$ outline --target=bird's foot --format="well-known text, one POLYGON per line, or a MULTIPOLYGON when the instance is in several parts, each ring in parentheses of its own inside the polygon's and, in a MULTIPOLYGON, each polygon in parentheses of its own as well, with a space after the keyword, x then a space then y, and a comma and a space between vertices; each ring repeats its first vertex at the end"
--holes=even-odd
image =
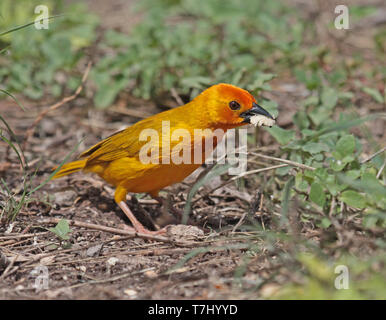
POLYGON ((167 230, 166 227, 163 228, 159 230, 153 231, 147 229, 143 227, 142 228, 137 226, 137 228, 134 228, 125 224, 120 224, 119 227, 124 230, 138 233, 150 235, 162 235, 166 234, 167 230))
POLYGON ((135 217, 127 205, 124 201, 122 201, 118 203, 118 204, 122 210, 124 212, 131 222, 133 226, 133 228, 129 227, 126 228, 131 228, 128 230, 133 230, 138 233, 152 235, 159 235, 164 234, 167 232, 166 228, 163 228, 159 230, 153 231, 146 229, 135 217))
POLYGON ((171 203, 171 198, 165 199, 161 197, 157 196, 158 197, 152 197, 160 203, 161 207, 161 208, 165 209, 169 212, 175 217, 178 222, 181 222, 183 215, 183 210, 178 209, 174 207, 173 206, 171 203))
POLYGON ((167 229, 165 226, 164 228, 154 231, 149 230, 145 228, 140 228, 134 230, 138 233, 150 235, 165 235, 167 233, 167 229))

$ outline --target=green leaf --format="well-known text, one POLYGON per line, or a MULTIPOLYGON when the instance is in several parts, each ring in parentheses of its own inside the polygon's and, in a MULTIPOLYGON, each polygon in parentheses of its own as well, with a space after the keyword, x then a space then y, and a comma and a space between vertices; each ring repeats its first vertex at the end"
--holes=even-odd
POLYGON ((277 126, 275 126, 271 128, 264 128, 280 143, 278 144, 285 145, 289 143, 289 142, 295 138, 295 131, 291 130, 286 130, 281 128, 277 126))
POLYGON ((323 188, 319 183, 313 182, 315 183, 312 183, 310 192, 309 196, 311 200, 313 202, 321 207, 323 207, 325 203, 326 199, 325 194, 323 190, 323 188))
POLYGON ((360 125, 365 122, 371 120, 373 120, 384 115, 381 113, 377 114, 372 114, 364 117, 340 121, 337 123, 332 124, 316 132, 312 135, 308 137, 309 140, 314 139, 320 136, 333 132, 346 130, 353 127, 360 125))
POLYGON ((259 71, 255 73, 255 79, 252 83, 247 86, 247 90, 252 91, 259 90, 257 89, 265 90, 267 91, 271 89, 269 85, 265 84, 268 81, 273 79, 273 78, 277 76, 274 74, 266 73, 262 73, 259 71))
POLYGON ((290 173, 291 167, 292 166, 287 166, 285 167, 277 168, 275 171, 276 174, 280 176, 284 176, 288 175, 289 171, 290 173))
POLYGON ((264 107, 264 109, 268 111, 275 119, 278 117, 278 104, 276 101, 268 100, 262 100, 261 102, 260 100, 260 105, 264 107))
POLYGON ((367 228, 371 228, 375 227, 379 218, 376 216, 368 215, 363 218, 363 226, 367 228))
POLYGON ((373 201, 377 203, 377 205, 381 207, 386 206, 386 189, 384 185, 376 178, 375 174, 370 173, 366 171, 362 176, 360 180, 355 180, 347 175, 341 174, 338 175, 339 182, 348 185, 352 188, 357 190, 365 194, 368 198, 373 199, 373 201))
POLYGON ((328 87, 325 87, 321 95, 321 101, 323 106, 329 109, 331 109, 335 107, 338 101, 338 94, 336 90, 332 88, 328 87))
POLYGON ((111 85, 105 84, 104 86, 100 86, 98 91, 94 98, 94 102, 97 108, 101 108, 102 109, 107 107, 111 105, 117 97, 118 93, 126 87, 128 83, 128 79, 122 78, 122 79, 114 81, 113 82, 110 78, 110 82, 112 81, 111 85))
POLYGON ((329 149, 327 145, 323 143, 313 142, 307 142, 302 148, 303 150, 312 154, 314 154, 322 152, 322 151, 327 152, 329 151, 329 149))
POLYGON ((323 154, 319 153, 315 155, 310 158, 312 159, 317 163, 321 164, 321 162, 322 162, 324 158, 323 154))
POLYGON ((355 139, 353 135, 345 135, 339 139, 336 145, 336 151, 341 155, 341 159, 345 157, 346 156, 351 155, 354 153, 355 147, 355 139))
POLYGON ((347 176, 350 178, 354 180, 358 178, 359 176, 360 178, 360 170, 350 170, 346 172, 347 176))
POLYGON ((318 126, 323 123, 330 118, 331 111, 319 107, 314 109, 308 114, 313 123, 318 126))
POLYGON ((309 186, 306 180, 303 179, 303 174, 300 172, 298 172, 295 177, 295 186, 299 191, 303 191, 303 192, 307 191, 309 186))
POLYGON ((291 142, 282 148, 284 149, 297 150, 301 149, 303 144, 302 143, 301 141, 293 141, 291 142))
POLYGON ((386 189, 379 179, 376 178, 375 174, 372 174, 368 172, 367 172, 362 175, 360 183, 364 186, 363 190, 367 194, 377 202, 379 203, 386 200, 386 189))
POLYGON ((361 194, 355 191, 351 190, 347 190, 347 191, 342 192, 341 197, 340 195, 339 199, 344 202, 348 205, 353 207, 361 209, 365 208, 366 204, 366 200, 364 196, 361 194))
POLYGON ((368 87, 365 87, 361 89, 373 98, 376 102, 380 103, 384 103, 384 99, 379 91, 376 89, 368 87))
POLYGON ((49 228, 49 230, 55 234, 60 238, 63 240, 68 240, 69 238, 69 237, 68 233, 71 232, 69 225, 67 220, 61 219, 54 228, 49 228))
POLYGON ((291 191, 294 185, 295 181, 294 177, 292 176, 285 184, 282 196, 282 202, 281 219, 280 224, 283 225, 287 224, 288 222, 288 218, 289 202, 291 198, 291 191))
POLYGON ((337 179, 336 176, 337 175, 329 174, 325 180, 324 183, 325 188, 328 190, 331 195, 336 196, 343 190, 346 188, 347 188, 347 186, 339 183, 337 183, 337 179))
POLYGON ((321 221, 321 227, 326 229, 327 228, 331 225, 331 222, 328 218, 324 217, 323 217, 321 221))
POLYGON ((303 111, 297 111, 293 117, 293 121, 298 128, 301 129, 301 130, 309 127, 310 123, 307 116, 307 113, 303 111))
POLYGON ((326 181, 328 177, 328 174, 327 169, 323 168, 317 168, 314 172, 315 175, 322 181, 326 181))
MULTIPOLYGON (((348 163, 344 162, 340 159, 331 158, 330 157, 329 162, 331 169, 337 172, 342 171, 347 164, 348 163)), ((338 153, 335 153, 334 151, 333 155, 336 156, 336 154, 339 155, 336 157, 340 157, 340 154, 338 153)))
POLYGON ((309 97, 305 99, 302 103, 303 106, 305 107, 313 105, 317 105, 319 102, 319 98, 316 96, 309 96, 309 97))

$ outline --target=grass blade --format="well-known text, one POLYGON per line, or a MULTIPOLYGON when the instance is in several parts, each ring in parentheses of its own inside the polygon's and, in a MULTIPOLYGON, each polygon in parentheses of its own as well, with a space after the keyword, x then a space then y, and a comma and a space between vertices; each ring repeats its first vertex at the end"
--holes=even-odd
POLYGON ((306 140, 311 140, 320 136, 331 132, 344 130, 360 125, 365 122, 367 121, 386 116, 386 114, 381 113, 379 114, 374 114, 360 118, 355 119, 351 120, 347 120, 332 124, 332 125, 322 129, 314 134, 309 136, 306 140))
POLYGON ((2 135, 0 136, 5 138, 3 140, 8 144, 15 150, 18 155, 18 156, 24 171, 25 159, 24 153, 21 147, 15 134, 8 124, 4 118, 0 115, 0 120, 4 123, 7 128, 8 131, 11 136, 16 142, 20 150, 20 155, 17 149, 16 151, 15 145, 14 147, 11 142, 7 142, 8 140, 1 134, 2 135))
MULTIPOLYGON (((0 89, 0 93, 1 92, 7 95, 13 99, 17 104, 24 112, 26 111, 22 104, 20 103, 16 97, 7 91, 2 89, 0 89)), ((5 47, 4 51, 6 49, 5 47)))
POLYGON ((36 187, 30 191, 29 191, 27 196, 29 197, 30 196, 50 181, 52 178, 61 168, 68 160, 72 154, 76 151, 80 144, 83 142, 84 138, 80 140, 71 151, 64 159, 56 169, 52 172, 48 178, 47 178, 40 184, 36 187))
POLYGON ((25 166, 24 168, 24 163, 21 156, 19 152, 13 143, 1 134, 0 137, 0 138, 8 144, 15 152, 16 153, 19 160, 22 166, 24 172, 25 166))
POLYGON ((287 224, 288 222, 288 217, 289 203, 291 195, 291 191, 294 185, 294 181, 295 181, 294 177, 291 177, 287 182, 285 185, 283 192, 282 206, 281 215, 281 219, 280 224, 283 226, 287 224))
POLYGON ((224 174, 231 166, 230 164, 222 165, 216 164, 204 177, 194 184, 189 193, 187 199, 184 209, 183 215, 181 223, 186 225, 191 208, 191 202, 194 196, 198 190, 210 180, 217 176, 224 174))
MULTIPOLYGON (((36 23, 35 22, 35 21, 22 25, 13 27, 12 28, 1 33, 0 32, 0 37, 16 31, 21 29, 26 28, 36 23)), ((54 18, 61 17, 64 15, 62 14, 58 15, 51 16, 47 18, 40 19, 39 21, 50 20, 54 18)))

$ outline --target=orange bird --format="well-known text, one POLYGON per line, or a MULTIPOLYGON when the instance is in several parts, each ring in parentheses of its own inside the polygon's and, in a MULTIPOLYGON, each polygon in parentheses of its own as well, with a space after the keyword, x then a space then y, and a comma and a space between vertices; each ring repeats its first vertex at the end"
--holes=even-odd
POLYGON ((203 145, 210 138, 215 148, 222 136, 213 138, 213 132, 217 129, 221 129, 224 133, 229 129, 245 125, 249 123, 272 126, 275 121, 269 113, 257 104, 253 96, 247 91, 229 84, 216 84, 204 91, 189 103, 152 116, 142 120, 127 128, 114 134, 85 151, 80 156, 80 160, 66 164, 55 174, 54 179, 79 171, 96 173, 103 179, 116 187, 114 200, 130 220, 135 230, 140 233, 153 234, 164 233, 165 229, 154 231, 147 230, 136 218, 125 202, 127 193, 148 193, 154 198, 158 199, 158 194, 161 189, 181 181, 201 165, 209 155, 203 145), (191 140, 185 140, 183 135, 182 148, 177 150, 178 156, 182 152, 188 151, 188 157, 183 159, 192 160, 195 152, 200 151, 200 161, 174 161, 169 158, 176 153, 175 148, 181 141, 165 136, 165 123, 169 126, 173 138, 173 132, 184 132, 190 134, 191 140), (200 128, 203 135, 197 138, 193 132, 200 128))

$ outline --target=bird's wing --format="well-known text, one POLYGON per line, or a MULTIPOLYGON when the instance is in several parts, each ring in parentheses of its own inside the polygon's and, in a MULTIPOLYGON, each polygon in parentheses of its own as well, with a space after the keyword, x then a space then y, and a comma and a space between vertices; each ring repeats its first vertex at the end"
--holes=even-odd
POLYGON ((87 157, 87 165, 103 162, 108 162, 125 157, 134 157, 138 156, 139 151, 146 141, 139 141, 140 132, 148 125, 155 127, 158 122, 153 120, 149 123, 148 119, 144 119, 136 124, 121 131, 115 133, 87 150, 80 155, 80 157, 87 157))
MULTIPOLYGON (((110 162, 125 157, 129 157, 138 158, 142 147, 150 143, 146 148, 158 148, 160 156, 161 157, 161 151, 159 147, 166 143, 170 143, 170 149, 179 142, 175 141, 170 142, 160 141, 166 139, 162 134, 162 122, 163 118, 150 117, 139 122, 123 130, 118 132, 98 143, 81 154, 80 157, 87 157, 87 165, 91 165, 103 162, 110 162), (152 132, 160 138, 152 139, 148 139, 152 132), (142 135, 142 139, 140 139, 141 133, 142 135)), ((172 129, 184 126, 180 121, 170 120, 170 126, 172 129)))

